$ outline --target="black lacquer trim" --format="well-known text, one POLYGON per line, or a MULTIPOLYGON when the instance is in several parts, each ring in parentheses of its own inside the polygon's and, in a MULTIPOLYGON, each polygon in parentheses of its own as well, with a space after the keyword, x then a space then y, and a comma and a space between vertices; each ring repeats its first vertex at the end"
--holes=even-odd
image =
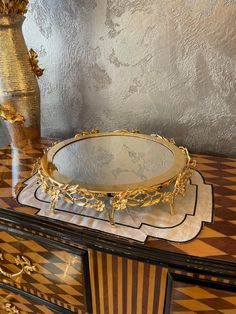
POLYGON ((197 285, 203 287, 221 290, 232 292, 236 292, 236 286, 230 284, 214 281, 213 281, 206 279, 202 279, 186 276, 188 275, 179 274, 168 272, 167 279, 166 290, 165 299, 164 310, 164 314, 170 314, 172 298, 172 294, 173 286, 174 281, 179 282, 185 283, 193 285, 197 285))
POLYGON ((73 314, 73 312, 61 307, 38 297, 27 293, 27 292, 18 289, 18 288, 2 283, 0 283, 0 288, 7 290, 16 294, 22 295, 23 296, 30 300, 32 300, 38 303, 42 304, 55 311, 61 314, 73 314))
MULTIPOLYGON (((122 238, 108 235, 89 229, 81 227, 76 227, 68 223, 56 221, 52 219, 45 220, 45 217, 33 216, 16 212, 12 210, 6 210, 0 209, 0 216, 2 221, 18 225, 23 228, 31 229, 39 232, 43 232, 51 236, 65 241, 71 245, 79 245, 86 250, 88 248, 145 262, 168 267, 172 267, 188 271, 197 272, 201 274, 210 274, 218 276, 228 277, 236 279, 236 264, 232 262, 192 256, 180 253, 176 253, 149 247, 135 241, 129 241, 122 238)), ((30 232, 23 232, 14 228, 4 227, 12 232, 23 234, 28 237, 30 232)), ((30 237, 38 239, 39 237, 30 233, 30 237)), ((0 229, 4 229, 2 225, 0 225, 0 229)))
POLYGON ((229 283, 225 283, 217 281, 213 281, 209 279, 204 279, 192 277, 182 274, 171 273, 171 275, 174 281, 177 281, 190 284, 197 285, 204 287, 215 289, 228 291, 231 292, 236 292, 236 286, 229 283))
POLYGON ((89 265, 88 254, 87 254, 83 256, 83 281, 84 285, 83 286, 85 299, 85 303, 86 313, 92 313, 92 297, 90 280, 89 265))
POLYGON ((170 314, 171 303, 172 295, 173 284, 173 280, 172 273, 171 275, 168 271, 167 278, 166 287, 165 298, 164 309, 163 314, 170 314))

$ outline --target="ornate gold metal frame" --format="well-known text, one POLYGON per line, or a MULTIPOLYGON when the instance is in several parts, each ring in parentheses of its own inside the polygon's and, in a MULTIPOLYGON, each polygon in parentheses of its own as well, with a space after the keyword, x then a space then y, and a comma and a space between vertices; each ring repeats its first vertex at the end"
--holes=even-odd
POLYGON ((114 212, 125 209, 129 206, 135 206, 144 207, 154 205, 162 202, 166 202, 170 204, 171 214, 175 213, 174 201, 177 196, 185 194, 187 184, 194 171, 195 165, 195 161, 191 160, 187 149, 183 147, 177 147, 172 139, 167 139, 156 134, 149 135, 141 134, 136 130, 130 132, 126 130, 120 130, 112 132, 101 133, 97 130, 78 133, 74 138, 55 144, 50 148, 46 150, 42 158, 37 160, 34 171, 37 173, 38 181, 44 191, 50 196, 51 202, 51 210, 55 209, 56 204, 60 198, 71 204, 75 204, 89 208, 93 208, 98 211, 106 210, 111 224, 114 225, 114 212), (171 168, 160 176, 144 181, 140 184, 122 185, 118 186, 96 185, 89 185, 78 181, 72 182, 67 178, 62 176, 57 170, 53 162, 53 157, 57 151, 67 145, 86 138, 106 136, 117 136, 131 136, 149 140, 159 143, 167 147, 174 154, 175 161, 171 168), (107 208, 105 200, 109 196, 110 200, 111 209, 107 208))

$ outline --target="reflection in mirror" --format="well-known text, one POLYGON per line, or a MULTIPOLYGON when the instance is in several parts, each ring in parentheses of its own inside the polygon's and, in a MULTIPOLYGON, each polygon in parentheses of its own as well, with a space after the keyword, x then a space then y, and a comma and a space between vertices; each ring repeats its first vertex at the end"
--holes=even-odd
POLYGON ((162 174, 171 168, 174 162, 174 157, 172 153, 166 146, 151 140, 129 136, 117 136, 104 136, 79 140, 64 147, 56 153, 53 159, 53 163, 57 168, 59 173, 74 180, 77 180, 86 184, 100 184, 111 185, 134 184, 139 183, 145 180, 151 179, 162 174))

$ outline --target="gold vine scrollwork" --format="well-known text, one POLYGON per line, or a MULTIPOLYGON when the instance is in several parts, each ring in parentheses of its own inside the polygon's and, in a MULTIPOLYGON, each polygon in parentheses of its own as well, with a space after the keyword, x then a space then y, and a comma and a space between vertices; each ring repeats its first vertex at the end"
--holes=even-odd
MULTIPOLYGON (((175 214, 175 209, 174 202, 176 197, 180 195, 184 196, 187 185, 190 178, 193 174, 195 170, 196 162, 191 159, 187 149, 183 147, 178 147, 185 154, 186 162, 184 169, 175 177, 171 179, 163 185, 138 188, 114 193, 102 193, 95 192, 82 188, 78 185, 72 185, 56 182, 50 178, 41 166, 40 159, 38 159, 35 165, 34 170, 37 174, 38 181, 41 186, 42 190, 48 194, 51 200, 50 208, 53 212, 60 197, 70 204, 74 204, 88 208, 92 208, 100 212, 106 210, 111 224, 114 225, 114 215, 115 211, 123 210, 127 208, 127 206, 138 206, 142 207, 151 206, 163 202, 169 203, 171 214, 175 214), (108 209, 107 204, 107 198, 109 195, 109 202, 111 206, 111 210, 108 209)), ((75 135, 76 139, 93 134, 99 133, 98 129, 90 131, 85 131, 75 135)), ((174 144, 174 139, 167 139, 156 134, 152 134, 152 136, 172 144, 174 144)), ((130 132, 126 130, 118 130, 113 132, 125 134, 130 133, 139 133, 136 129, 130 132)), ((54 164, 48 164, 49 169, 53 169, 54 164)))
POLYGON ((196 165, 196 161, 191 159, 190 157, 187 149, 183 147, 179 147, 185 154, 187 158, 187 162, 185 167, 183 170, 177 177, 174 185, 174 189, 171 191, 163 193, 162 200, 161 198, 162 202, 166 202, 170 204, 171 210, 171 215, 175 214, 175 208, 174 201, 176 197, 180 195, 184 197, 186 190, 188 182, 188 181, 194 173, 196 165))
POLYGON ((20 314, 20 310, 14 305, 10 303, 7 303, 3 305, 3 309, 7 312, 13 314, 20 314))
POLYGON ((156 186, 145 188, 140 188, 133 190, 129 191, 129 190, 120 193, 114 194, 111 200, 111 204, 115 210, 122 210, 129 206, 138 206, 142 207, 151 206, 163 202, 169 203, 171 210, 171 215, 175 214, 174 201, 177 196, 180 195, 184 196, 187 186, 189 178, 193 175, 196 164, 196 162, 191 159, 186 148, 180 147, 180 148, 185 154, 187 158, 187 162, 185 167, 181 173, 177 177, 172 179, 168 182, 166 182, 166 185, 170 185, 173 184, 173 188, 169 191, 165 191, 162 186, 156 186))
POLYGON ((76 139, 82 136, 90 135, 91 134, 95 134, 99 133, 99 130, 98 129, 94 129, 90 131, 83 131, 78 133, 74 136, 76 139))
POLYGON ((105 202, 101 199, 108 195, 105 193, 97 193, 95 194, 85 189, 80 188, 79 185, 59 184, 51 182, 50 178, 46 178, 43 171, 40 166, 40 160, 38 160, 35 165, 34 170, 37 174, 38 180, 40 182, 42 190, 47 193, 50 197, 51 202, 50 206, 51 210, 54 210, 57 202, 59 198, 63 198, 67 202, 71 204, 76 204, 79 206, 83 206, 93 208, 98 211, 102 211, 105 207, 105 202))
MULTIPOLYGON (((15 259, 15 264, 18 266, 20 266, 20 270, 19 271, 15 273, 11 273, 4 270, 2 269, 4 268, 0 267, 0 275, 1 275, 6 278, 11 279, 17 278, 18 277, 25 273, 29 275, 33 272, 36 271, 36 266, 32 265, 31 261, 26 257, 22 255, 17 255, 17 257, 15 259)), ((4 254, 0 253, 0 261, 2 261, 4 260, 3 255, 4 254)))

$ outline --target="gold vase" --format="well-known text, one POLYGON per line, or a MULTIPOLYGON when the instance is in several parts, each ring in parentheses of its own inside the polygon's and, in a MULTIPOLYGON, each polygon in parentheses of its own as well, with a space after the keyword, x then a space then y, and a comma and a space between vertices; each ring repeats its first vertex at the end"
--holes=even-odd
POLYGON ((29 52, 26 46, 22 31, 22 25, 25 17, 17 11, 16 14, 2 14, 2 16, 0 11, 0 115, 4 120, 9 131, 12 143, 16 148, 21 148, 30 143, 32 144, 40 139, 40 95, 39 88, 36 76, 40 76, 43 71, 38 67, 37 54, 32 50, 29 52))

